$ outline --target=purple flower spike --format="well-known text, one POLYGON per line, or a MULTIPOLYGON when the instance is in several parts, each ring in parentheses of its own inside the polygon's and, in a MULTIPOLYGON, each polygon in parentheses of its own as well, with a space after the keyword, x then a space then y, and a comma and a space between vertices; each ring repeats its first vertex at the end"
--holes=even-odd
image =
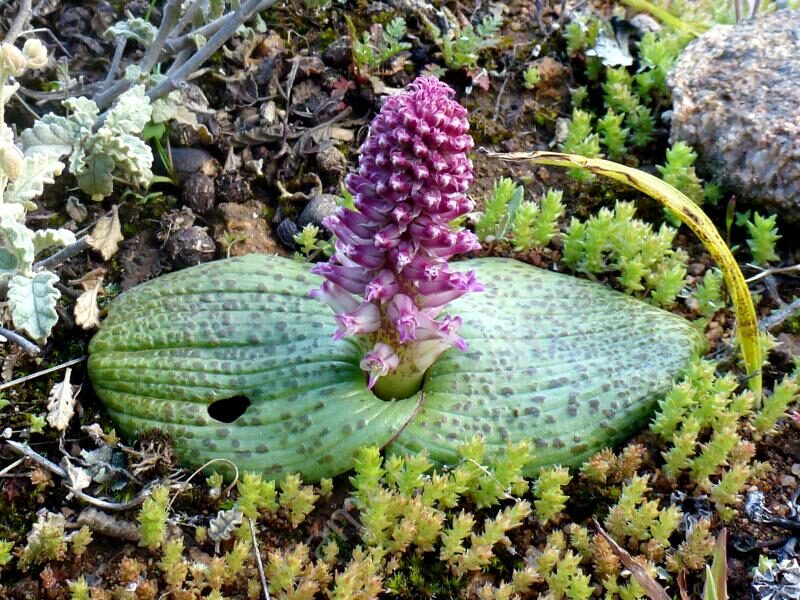
POLYGON ((467 349, 464 340, 458 334, 462 319, 449 316, 436 320, 446 304, 470 292, 484 290, 472 273, 452 272, 447 261, 455 255, 479 249, 478 239, 470 231, 453 229, 449 222, 474 208, 465 194, 473 179, 473 167, 468 155, 473 146, 466 110, 453 99, 454 91, 434 78, 419 78, 401 93, 389 98, 370 126, 370 134, 360 149, 359 170, 346 178, 346 188, 353 194, 355 210, 340 209, 323 223, 336 236, 335 253, 327 263, 315 266, 313 271, 326 279, 321 288, 311 293, 333 307, 338 325, 334 338, 358 335, 366 352, 360 365, 368 374, 368 386, 382 397, 403 397, 415 391, 425 371, 447 348, 467 349))

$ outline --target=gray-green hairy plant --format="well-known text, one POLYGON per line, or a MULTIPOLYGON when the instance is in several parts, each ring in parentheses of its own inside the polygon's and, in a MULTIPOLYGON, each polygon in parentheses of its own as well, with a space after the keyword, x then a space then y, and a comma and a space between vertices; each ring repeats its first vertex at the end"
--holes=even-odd
POLYGON ((23 51, 4 43, 0 49, 3 58, 0 62, 0 175, 0 284, 5 287, 13 324, 35 339, 42 340, 48 337, 58 318, 55 307, 61 293, 54 286, 58 278, 53 272, 33 266, 36 256, 53 245, 66 245, 75 241, 74 233, 64 229, 30 230, 25 223, 27 211, 37 207, 33 200, 43 193, 45 185, 53 182, 63 169, 58 153, 48 150, 35 155, 25 155, 17 145, 12 130, 4 122, 4 106, 18 89, 18 83, 9 83, 10 78, 20 76, 28 67, 37 68, 46 63, 46 51, 38 40, 28 40, 23 51))
POLYGON ((84 97, 66 99, 64 105, 68 112, 67 117, 49 113, 20 135, 25 153, 30 156, 45 154, 66 157, 70 171, 76 178, 81 189, 97 202, 112 193, 115 179, 124 181, 130 185, 147 187, 152 179, 153 153, 142 138, 141 134, 151 117, 152 108, 142 85, 137 85, 121 95, 118 101, 109 111, 100 128, 95 131, 94 127, 100 116, 100 110, 94 101, 84 97))

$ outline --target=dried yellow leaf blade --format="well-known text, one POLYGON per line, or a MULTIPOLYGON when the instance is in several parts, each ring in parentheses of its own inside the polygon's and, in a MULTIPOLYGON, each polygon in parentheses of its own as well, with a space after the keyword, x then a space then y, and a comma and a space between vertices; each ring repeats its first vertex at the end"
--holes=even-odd
POLYGON ((653 175, 611 161, 549 151, 502 153, 487 151, 487 156, 511 162, 531 162, 538 164, 572 168, 579 167, 600 175, 616 180, 635 188, 650 196, 675 213, 698 237, 720 267, 733 303, 737 319, 737 333, 748 374, 750 387, 759 402, 762 391, 762 376, 760 370, 762 362, 761 347, 759 343, 758 323, 754 305, 744 277, 735 259, 713 223, 698 205, 681 192, 653 175))
POLYGON ((666 25, 676 30, 690 35, 697 38, 708 30, 709 26, 705 24, 685 21, 673 15, 667 10, 647 0, 622 0, 623 3, 635 10, 649 13, 654 17, 666 25))
POLYGON ((89 245, 100 252, 105 260, 107 260, 116 253, 119 247, 119 243, 125 239, 121 232, 121 228, 118 211, 118 206, 112 207, 112 215, 100 218, 88 238, 89 245))

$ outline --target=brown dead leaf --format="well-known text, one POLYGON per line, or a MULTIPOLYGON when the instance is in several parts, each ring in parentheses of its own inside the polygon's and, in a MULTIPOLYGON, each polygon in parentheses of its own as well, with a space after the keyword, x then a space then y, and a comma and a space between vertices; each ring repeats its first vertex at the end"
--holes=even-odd
POLYGON ((77 516, 77 526, 88 526, 92 531, 111 538, 135 542, 140 539, 140 535, 136 523, 124 520, 100 511, 94 508, 87 508, 77 516))
POLYGON ((84 291, 94 288, 98 282, 102 285, 104 278, 107 273, 107 268, 100 266, 88 272, 80 278, 69 280, 69 285, 80 285, 84 291))
POLYGON ((125 240, 121 232, 121 228, 118 211, 118 206, 112 207, 112 215, 102 217, 97 223, 88 237, 88 242, 91 247, 99 251, 105 260, 107 260, 116 253, 119 248, 119 243, 125 240))
POLYGON ((58 383, 53 386, 50 392, 47 408, 48 408, 47 422, 55 429, 62 431, 66 429, 74 413, 75 401, 74 395, 78 386, 73 386, 70 382, 72 368, 67 368, 63 382, 58 383))
POLYGON ((75 323, 84 329, 87 330, 99 327, 99 308, 97 304, 97 297, 101 288, 102 280, 98 280, 96 286, 83 292, 78 298, 74 307, 75 323))
POLYGON ((88 214, 87 208, 74 196, 69 196, 66 205, 66 210, 69 216, 77 223, 82 223, 87 218, 88 214))
POLYGON ((331 138, 340 141, 347 142, 352 142, 355 138, 355 132, 351 129, 339 127, 330 127, 330 134, 331 138))
POLYGON ((0 378, 5 382, 10 381, 13 377, 13 371, 19 359, 23 352, 21 348, 15 346, 12 350, 10 350, 3 360, 2 367, 0 370, 0 378))
POLYGON ((74 308, 74 315, 77 324, 84 329, 88 330, 99 326, 99 308, 97 304, 97 296, 103 292, 102 284, 107 270, 103 267, 99 267, 89 272, 79 279, 69 281, 73 285, 80 284, 84 291, 78 298, 74 308))

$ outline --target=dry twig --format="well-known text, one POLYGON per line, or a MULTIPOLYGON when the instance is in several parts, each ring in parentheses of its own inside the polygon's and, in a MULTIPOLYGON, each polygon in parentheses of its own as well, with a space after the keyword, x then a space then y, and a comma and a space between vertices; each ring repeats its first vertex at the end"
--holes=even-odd
POLYGON ((16 344, 22 348, 29 356, 36 356, 41 352, 41 348, 29 340, 13 331, 7 329, 3 327, 0 327, 0 336, 5 337, 8 341, 16 344))
POLYGON ((6 35, 3 41, 3 43, 13 44, 22 32, 26 29, 31 17, 32 8, 31 7, 32 3, 31 0, 19 0, 19 6, 17 15, 12 22, 6 35))

